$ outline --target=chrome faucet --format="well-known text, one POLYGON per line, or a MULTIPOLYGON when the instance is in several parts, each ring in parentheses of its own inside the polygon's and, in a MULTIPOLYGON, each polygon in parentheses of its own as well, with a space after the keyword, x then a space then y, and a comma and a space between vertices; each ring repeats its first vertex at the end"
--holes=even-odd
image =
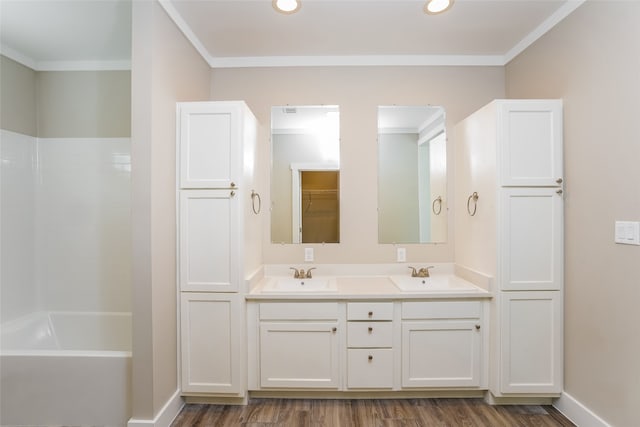
POLYGON ((432 266, 426 267, 420 268, 420 269, 416 271, 416 268, 409 266, 408 268, 412 269, 411 277, 430 277, 429 270, 430 269, 434 267, 432 266))
POLYGON ((315 267, 313 267, 309 269, 308 269, 305 274, 305 270, 301 268, 300 270, 297 269, 293 267, 290 267, 290 269, 294 270, 294 278, 312 278, 311 270, 315 269, 315 267))

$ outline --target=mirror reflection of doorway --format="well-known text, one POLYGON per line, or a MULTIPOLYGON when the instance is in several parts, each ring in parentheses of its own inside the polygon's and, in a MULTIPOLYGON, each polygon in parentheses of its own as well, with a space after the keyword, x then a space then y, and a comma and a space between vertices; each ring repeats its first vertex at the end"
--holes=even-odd
POLYGON ((339 171, 300 171, 301 192, 300 196, 301 204, 301 243, 339 243, 339 171))

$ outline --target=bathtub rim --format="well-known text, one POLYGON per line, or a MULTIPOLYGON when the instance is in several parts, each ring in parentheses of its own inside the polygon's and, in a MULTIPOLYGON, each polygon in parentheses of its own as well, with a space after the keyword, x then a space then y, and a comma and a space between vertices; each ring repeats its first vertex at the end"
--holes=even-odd
POLYGON ((2 343, 2 338, 5 333, 11 333, 21 329, 26 329, 31 322, 36 322, 40 321, 47 322, 50 327, 52 327, 55 334, 55 326, 52 317, 56 315, 71 316, 97 316, 124 317, 133 318, 132 312, 114 311, 73 311, 51 310, 53 311, 40 310, 25 315, 2 323, 0 323, 0 356, 38 356, 81 357, 131 357, 133 343, 131 342, 128 350, 119 349, 115 350, 45 349, 27 349, 13 348, 5 349, 2 343))

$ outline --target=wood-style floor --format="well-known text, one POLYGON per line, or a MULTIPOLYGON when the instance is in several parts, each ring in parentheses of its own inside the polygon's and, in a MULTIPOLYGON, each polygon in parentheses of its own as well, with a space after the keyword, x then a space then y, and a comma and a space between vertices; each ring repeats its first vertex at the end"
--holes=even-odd
POLYGON ((251 399, 248 406, 187 404, 170 427, 185 427, 208 426, 225 427, 229 426, 260 427, 282 426, 287 427, 307 426, 312 427, 383 427, 402 426, 475 427, 479 426, 504 427, 567 427, 575 426, 552 406, 520 405, 490 406, 480 399, 458 399, 435 398, 431 399, 337 400, 292 399, 251 399))

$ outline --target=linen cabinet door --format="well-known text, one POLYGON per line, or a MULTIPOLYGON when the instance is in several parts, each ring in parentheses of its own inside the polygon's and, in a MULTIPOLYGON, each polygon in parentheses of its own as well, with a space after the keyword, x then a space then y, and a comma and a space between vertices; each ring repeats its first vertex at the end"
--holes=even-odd
POLYGON ((521 100, 500 102, 498 111, 499 119, 498 137, 500 150, 500 173, 502 186, 556 186, 561 183, 563 162, 562 157, 563 147, 562 132, 562 102, 558 100, 521 100))
POLYGON ((182 292, 181 297, 181 363, 182 393, 243 394, 241 363, 243 359, 241 352, 241 297, 236 294, 223 294, 182 292))
POLYGON ((240 165, 240 112, 239 107, 229 105, 203 102, 195 103, 178 103, 178 132, 180 164, 179 187, 184 188, 229 188, 238 185, 241 173, 236 165, 240 165))
POLYGON ((237 235, 239 212, 234 190, 182 190, 180 194, 179 231, 179 278, 181 291, 237 292, 239 286, 238 269, 238 240, 237 235))
POLYGON ((501 241, 501 290, 558 290, 562 288, 563 276, 563 202, 562 193, 553 188, 503 188, 501 192, 501 218, 499 222, 501 241))
POLYGON ((537 393, 541 394, 558 393, 562 391, 563 364, 562 337, 562 310, 561 291, 549 292, 503 292, 501 308, 503 317, 502 326, 503 334, 501 346, 501 393, 537 393))

